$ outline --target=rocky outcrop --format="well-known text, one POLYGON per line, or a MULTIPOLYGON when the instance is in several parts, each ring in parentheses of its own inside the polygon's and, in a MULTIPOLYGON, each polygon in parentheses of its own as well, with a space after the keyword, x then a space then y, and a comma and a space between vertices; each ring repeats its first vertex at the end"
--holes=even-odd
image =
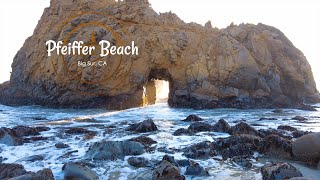
MULTIPOLYGON (((319 103, 320 99, 310 66, 302 52, 298 50, 280 30, 260 23, 256 25, 250 24, 231 25, 223 29, 212 28, 209 23, 204 27, 195 23, 185 23, 173 13, 165 13, 157 14, 150 6, 147 0, 101 1, 89 1, 82 0, 72 3, 60 0, 51 0, 50 7, 46 8, 32 36, 27 39, 14 58, 10 81, 0 85, 0 103, 11 105, 19 105, 36 104, 59 107, 104 107, 110 109, 121 109, 140 106, 145 102, 144 86, 153 79, 167 80, 170 84, 169 105, 175 107, 208 108, 231 107, 237 108, 280 107, 292 107, 301 108, 304 101, 311 100, 319 103), (54 54, 48 57, 45 42, 49 40, 72 42, 80 38, 87 43, 91 43, 93 34, 95 38, 93 41, 107 40, 116 45, 129 45, 132 40, 139 48, 139 55, 110 56, 108 66, 95 68, 78 66, 77 62, 84 57, 64 56, 54 54), (104 26, 108 24, 109 30, 105 30, 104 26), (91 25, 98 22, 100 26, 91 25)), ((90 60, 99 59, 104 59, 94 56, 90 60)))

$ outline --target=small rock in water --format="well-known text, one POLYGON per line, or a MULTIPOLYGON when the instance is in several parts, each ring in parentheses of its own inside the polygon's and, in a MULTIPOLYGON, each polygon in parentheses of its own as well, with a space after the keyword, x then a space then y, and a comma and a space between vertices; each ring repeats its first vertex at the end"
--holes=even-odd
POLYGON ((65 148, 68 148, 69 146, 69 145, 62 143, 57 143, 56 142, 55 147, 59 149, 65 148))
POLYGON ((190 122, 195 122, 204 120, 196 115, 192 114, 193 115, 189 115, 186 119, 182 120, 183 121, 190 122))
POLYGON ((236 125, 231 127, 230 132, 230 133, 234 135, 241 134, 248 134, 257 136, 264 137, 264 135, 256 130, 252 127, 246 123, 242 122, 241 122, 237 124, 236 125))
POLYGON ((285 125, 280 125, 280 127, 279 125, 277 129, 279 129, 293 132, 294 131, 299 131, 297 129, 291 126, 285 125))
POLYGON ((54 180, 54 177, 52 172, 51 169, 45 169, 41 170, 36 172, 37 173, 31 172, 29 172, 20 176, 15 177, 13 178, 8 179, 10 180, 54 180))
POLYGON ((146 167, 150 165, 150 163, 146 158, 142 157, 130 157, 130 159, 129 157, 127 161, 128 163, 128 164, 134 167, 146 167))
POLYGON ((277 120, 277 118, 269 118, 263 117, 259 119, 259 121, 270 120, 277 120))
POLYGON ((217 155, 217 152, 216 152, 212 143, 208 141, 204 141, 206 142, 201 142, 190 146, 190 147, 185 148, 183 151, 184 153, 182 154, 188 158, 197 159, 206 159, 213 156, 217 155))
POLYGON ((49 120, 47 118, 38 116, 36 117, 32 117, 32 119, 37 121, 44 120, 49 120))
POLYGON ((165 160, 164 160, 158 165, 157 165, 152 175, 152 179, 155 180, 184 180, 186 179, 185 176, 181 175, 180 172, 179 168, 175 166, 169 162, 165 160))
POLYGON ((22 161, 31 162, 40 161, 44 160, 44 157, 41 155, 31 155, 33 156, 26 157, 19 160, 17 161, 22 161))
POLYGON ((22 165, 18 164, 12 164, 2 163, 4 164, 0 164, 0 179, 5 179, 14 177, 22 175, 26 173, 27 173, 27 172, 22 165))
POLYGON ((175 160, 173 156, 165 155, 162 160, 162 161, 165 160, 169 162, 174 165, 174 166, 179 167, 179 165, 175 160))
POLYGON ((94 131, 90 131, 86 129, 82 128, 74 127, 69 128, 66 132, 65 130, 65 133, 70 134, 86 134, 91 133, 94 131))
POLYGON ((191 166, 188 166, 186 170, 185 175, 198 176, 210 176, 209 172, 206 170, 201 166, 197 163, 194 163, 194 162, 189 165, 191 166))
POLYGON ((303 177, 302 173, 297 169, 295 167, 288 163, 275 163, 277 164, 267 165, 266 165, 261 168, 262 178, 264 180, 278 180, 276 179, 282 180, 291 178, 296 177, 303 177))
POLYGON ((146 136, 140 136, 138 137, 129 139, 129 141, 139 142, 140 143, 146 147, 150 147, 152 145, 157 143, 157 141, 155 141, 151 138, 146 136))
POLYGON ((222 132, 227 133, 229 132, 231 128, 229 124, 223 119, 220 119, 213 127, 213 131, 218 132, 222 132))
POLYGON ((183 128, 180 128, 176 130, 173 134, 175 136, 180 136, 185 135, 190 136, 194 135, 194 132, 192 130, 183 128))
POLYGON ((187 159, 183 159, 181 160, 177 160, 178 165, 181 167, 185 167, 190 166, 190 164, 193 162, 191 160, 187 159))
POLYGON ((232 157, 231 160, 235 163, 240 166, 248 169, 252 167, 252 164, 250 158, 252 157, 238 156, 234 156, 236 157, 232 157))
POLYGON ((90 169, 86 166, 80 163, 79 163, 70 162, 63 165, 62 170, 64 173, 64 178, 67 179, 75 179, 92 180, 97 180, 99 179, 96 173, 90 169))
POLYGON ((132 131, 140 133, 147 132, 157 131, 158 129, 154 122, 150 119, 146 120, 142 122, 131 125, 127 128, 125 129, 128 131, 132 131))
POLYGON ((281 113, 285 112, 281 109, 276 109, 271 112, 275 113, 281 113))
POLYGON ((309 120, 308 119, 301 116, 296 116, 292 118, 292 120, 303 121, 309 120))
POLYGON ((211 124, 204 122, 197 122, 193 123, 187 128, 193 132, 197 133, 200 132, 212 131, 213 130, 213 126, 211 124))
POLYGON ((86 154, 90 159, 103 160, 109 160, 124 159, 125 156, 130 155, 140 155, 144 153, 145 152, 144 147, 141 143, 130 141, 103 141, 101 142, 96 142, 92 145, 90 147, 86 154))

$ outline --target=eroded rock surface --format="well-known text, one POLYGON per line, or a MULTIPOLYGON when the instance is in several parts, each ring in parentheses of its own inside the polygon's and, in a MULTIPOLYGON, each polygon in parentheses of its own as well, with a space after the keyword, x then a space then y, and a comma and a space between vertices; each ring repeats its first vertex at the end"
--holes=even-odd
POLYGON ((260 23, 256 25, 250 24, 231 25, 223 29, 212 28, 209 22, 205 27, 195 23, 184 23, 174 12, 157 14, 151 7, 147 0, 101 1, 89 1, 81 0, 72 3, 68 1, 52 0, 50 7, 46 8, 32 36, 27 39, 14 58, 10 82, 3 83, 0 87, 0 103, 20 105, 36 104, 60 107, 104 107, 110 109, 121 109, 140 106, 144 103, 143 88, 151 79, 161 79, 168 80, 170 84, 169 105, 175 107, 207 108, 230 107, 238 108, 279 107, 294 107, 301 108, 303 100, 316 102, 320 102, 320 96, 317 90, 310 66, 302 52, 298 50, 280 30, 260 23), (111 32, 99 27, 86 26, 81 29, 83 33, 73 33, 80 24, 94 22, 110 26, 113 31, 118 34, 125 45, 129 45, 132 39, 139 48, 139 55, 129 56, 123 56, 121 62, 127 63, 118 63, 119 56, 110 57, 112 63, 105 68, 96 68, 94 72, 89 68, 83 68, 76 65, 77 57, 69 56, 64 56, 65 64, 59 55, 48 56, 45 42, 49 40, 62 41, 67 39, 71 42, 81 37, 87 44, 91 39, 91 35, 95 34, 95 42, 106 40, 119 44, 111 32))

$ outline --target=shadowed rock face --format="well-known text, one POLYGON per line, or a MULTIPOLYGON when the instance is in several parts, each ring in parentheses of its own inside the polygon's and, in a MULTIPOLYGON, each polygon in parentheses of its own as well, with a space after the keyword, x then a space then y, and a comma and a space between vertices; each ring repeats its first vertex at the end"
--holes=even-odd
POLYGON ((223 29, 213 28, 208 24, 204 27, 195 23, 185 23, 173 13, 167 13, 157 14, 146 0, 116 2, 111 0, 86 1, 82 0, 72 3, 60 0, 52 0, 50 7, 46 8, 32 36, 27 39, 14 58, 10 82, 5 83, 0 86, 0 103, 12 105, 19 105, 36 104, 61 107, 103 107, 111 109, 121 109, 140 106, 143 104, 144 87, 151 79, 160 79, 170 81, 169 106, 176 107, 207 108, 230 107, 240 108, 265 107, 299 107, 303 101, 312 100, 316 102, 320 100, 310 66, 302 52, 297 49, 278 29, 262 24, 254 25, 250 24, 232 25, 223 29), (101 27, 84 26, 80 32, 73 33, 74 29, 83 23, 98 22, 103 25, 107 25, 118 34, 124 45, 129 45, 132 40, 139 48, 139 55, 123 56, 120 64, 117 60, 119 56, 109 57, 111 64, 104 68, 98 67, 93 72, 91 68, 82 68, 71 63, 86 58, 80 57, 65 56, 65 64, 60 56, 54 54, 48 58, 45 42, 49 40, 62 41, 66 39, 70 42, 77 40, 89 41, 93 33, 97 42, 103 39, 118 44, 112 34, 101 27), (101 14, 113 15, 114 19, 107 16, 101 14))

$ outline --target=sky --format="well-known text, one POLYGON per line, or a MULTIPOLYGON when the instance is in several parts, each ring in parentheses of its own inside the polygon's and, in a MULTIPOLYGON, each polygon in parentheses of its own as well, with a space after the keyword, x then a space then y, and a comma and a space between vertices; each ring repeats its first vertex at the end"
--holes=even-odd
MULTIPOLYGON (((320 89, 320 18, 320 13, 317 1, 313 0, 308 1, 302 0, 241 0, 182 0, 149 0, 156 12, 167 12, 171 11, 177 14, 180 18, 186 22, 195 22, 204 25, 209 19, 214 27, 225 28, 233 22, 238 25, 243 22, 256 24, 260 22, 278 28, 292 41, 294 45, 304 53, 312 67, 313 72, 316 80, 318 89, 320 89)), ((27 37, 31 36, 35 27, 43 12, 44 8, 49 6, 49 0, 11 0, 9 1, 0 1, 0 11, 1 15, 0 24, 0 36, 1 40, 0 47, 0 83, 9 80, 10 76, 12 61, 16 53, 21 47, 27 37)))

